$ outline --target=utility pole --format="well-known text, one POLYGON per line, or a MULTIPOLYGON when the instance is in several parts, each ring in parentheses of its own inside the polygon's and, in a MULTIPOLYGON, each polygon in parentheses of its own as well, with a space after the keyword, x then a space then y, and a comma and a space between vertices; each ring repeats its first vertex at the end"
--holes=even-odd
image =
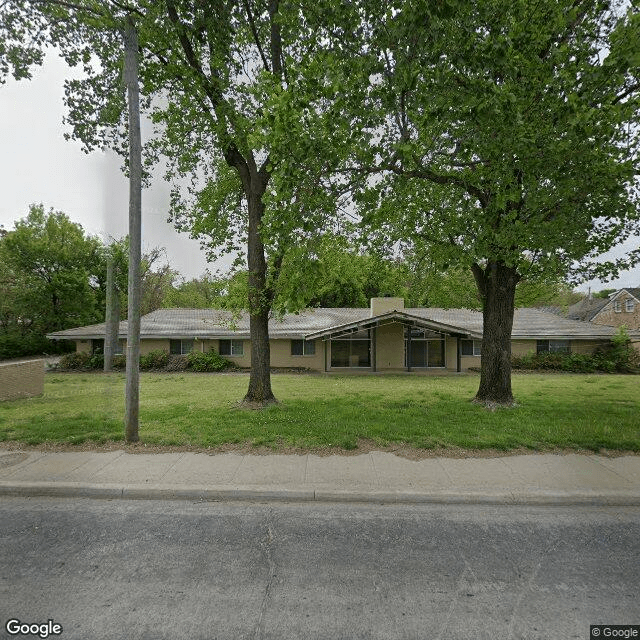
POLYGON ((127 336, 125 441, 130 443, 139 441, 138 427, 139 417, 139 367, 140 345, 140 296, 141 282, 140 273, 141 251, 141 201, 142 179, 142 148, 140 124, 138 54, 138 36, 133 16, 129 15, 126 19, 123 37, 124 45, 124 77, 127 93, 129 128, 129 258, 128 281, 128 331, 127 336))

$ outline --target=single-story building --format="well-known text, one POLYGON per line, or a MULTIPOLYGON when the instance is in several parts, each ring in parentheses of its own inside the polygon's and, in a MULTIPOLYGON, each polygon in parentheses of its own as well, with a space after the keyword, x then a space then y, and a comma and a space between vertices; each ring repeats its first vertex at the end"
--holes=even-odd
MULTIPOLYGON (((272 319, 269 324, 272 367, 303 368, 321 371, 399 371, 430 370, 463 371, 480 365, 483 325, 482 312, 464 309, 404 308, 403 298, 372 298, 370 308, 314 308, 272 319)), ((141 317, 141 354, 161 349, 173 354, 184 354, 194 350, 205 352, 213 350, 243 367, 251 367, 249 320, 248 314, 235 315, 231 312, 212 309, 160 309, 141 317)), ((590 353, 609 342, 616 328, 571 320, 536 309, 517 309, 515 315, 512 336, 512 351, 515 356, 538 352, 590 353)), ((75 340, 77 351, 88 352, 104 347, 105 323, 54 332, 47 336, 53 340, 75 340)), ((128 325, 124 320, 119 327, 120 350, 124 349, 128 325)), ((640 344, 640 332, 632 332, 632 338, 640 344)))

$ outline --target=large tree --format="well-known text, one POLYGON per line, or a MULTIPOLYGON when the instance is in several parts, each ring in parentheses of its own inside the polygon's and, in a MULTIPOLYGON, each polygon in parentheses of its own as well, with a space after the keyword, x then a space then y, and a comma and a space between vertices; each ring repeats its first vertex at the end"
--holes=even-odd
MULTIPOLYGON (((298 183, 305 177, 294 169, 309 150, 332 161, 335 189, 351 190, 367 233, 394 248, 426 249, 442 265, 465 264, 473 273, 485 318, 481 381, 475 400, 488 404, 511 404, 510 345, 516 286, 523 277, 563 277, 594 266, 596 258, 639 230, 638 185, 638 136, 640 44, 640 14, 621 3, 590 0, 485 0, 439 3, 397 2, 393 6, 361 0, 342 24, 318 18, 317 37, 323 46, 293 72, 287 96, 272 100, 272 119, 295 123, 297 146, 287 137, 272 148, 281 172, 272 179, 279 194, 294 175, 298 183)), ((606 264, 600 272, 621 265, 606 264)))
POLYGON ((100 321, 104 296, 104 267, 101 242, 98 238, 86 234, 80 225, 71 221, 65 213, 52 210, 46 211, 42 205, 33 205, 26 217, 17 221, 12 229, 0 238, 0 357, 20 356, 52 349, 52 345, 45 338, 46 333, 100 321))
POLYGON ((124 102, 121 87, 121 47, 118 39, 97 15, 105 11, 116 20, 133 13, 138 27, 143 109, 156 125, 155 136, 146 149, 150 163, 162 156, 168 159, 168 178, 177 182, 171 214, 178 227, 202 239, 213 256, 230 249, 245 258, 249 276, 247 305, 250 316, 252 367, 246 402, 264 404, 275 401, 270 384, 268 320, 276 290, 280 266, 289 246, 296 246, 296 239, 285 233, 272 232, 266 245, 263 229, 267 193, 275 162, 270 155, 269 129, 259 125, 271 95, 287 88, 287 66, 295 59, 301 59, 305 43, 300 37, 302 16, 293 5, 276 0, 212 1, 177 0, 118 2, 27 0, 1 7, 5 12, 4 50, 0 48, 0 71, 12 67, 18 77, 28 76, 30 65, 40 62, 43 43, 56 44, 69 64, 83 64, 86 78, 66 82, 67 121, 72 127, 73 137, 82 140, 87 150, 106 145, 125 153, 126 127, 124 102), (33 45, 25 45, 25 33, 34 33, 33 45))

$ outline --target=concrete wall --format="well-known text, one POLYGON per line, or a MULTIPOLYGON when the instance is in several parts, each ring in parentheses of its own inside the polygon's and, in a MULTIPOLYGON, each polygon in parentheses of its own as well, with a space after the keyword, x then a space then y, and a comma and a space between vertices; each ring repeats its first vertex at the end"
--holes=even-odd
POLYGON ((44 372, 45 364, 44 360, 30 360, 32 361, 20 362, 0 363, 0 401, 28 397, 38 396, 44 394, 44 372))

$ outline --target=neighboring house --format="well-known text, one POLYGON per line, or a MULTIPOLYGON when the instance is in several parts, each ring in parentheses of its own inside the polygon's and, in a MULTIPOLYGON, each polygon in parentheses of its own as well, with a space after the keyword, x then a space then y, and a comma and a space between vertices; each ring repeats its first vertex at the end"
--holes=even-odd
POLYGON ((587 322, 592 320, 595 315, 609 302, 609 298, 593 298, 590 293, 589 295, 578 302, 570 306, 567 310, 567 316, 569 319, 587 322))
MULTIPOLYGON (((318 308, 271 319, 269 324, 272 367, 303 368, 321 371, 369 371, 438 370, 461 371, 480 365, 483 320, 481 312, 463 309, 404 308, 403 298, 372 298, 370 308, 318 308)), ((250 367, 249 319, 247 313, 237 317, 230 312, 208 309, 161 309, 141 317, 141 354, 158 349, 177 354, 187 353, 193 350, 206 352, 212 349, 243 367, 250 367)), ((512 336, 512 352, 517 355, 543 351, 589 353, 608 343, 616 332, 615 328, 570 320, 535 309, 518 309, 515 314, 512 336)), ((90 352, 104 345, 105 325, 100 324, 48 334, 49 339, 75 340, 77 351, 90 352)), ((126 339, 127 321, 120 323, 119 336, 126 339)), ((640 333, 635 332, 635 339, 640 340, 640 333)))
POLYGON ((610 296, 602 307, 590 319, 593 323, 618 327, 624 326, 628 329, 636 330, 640 330, 640 288, 626 288, 618 291, 610 296))

